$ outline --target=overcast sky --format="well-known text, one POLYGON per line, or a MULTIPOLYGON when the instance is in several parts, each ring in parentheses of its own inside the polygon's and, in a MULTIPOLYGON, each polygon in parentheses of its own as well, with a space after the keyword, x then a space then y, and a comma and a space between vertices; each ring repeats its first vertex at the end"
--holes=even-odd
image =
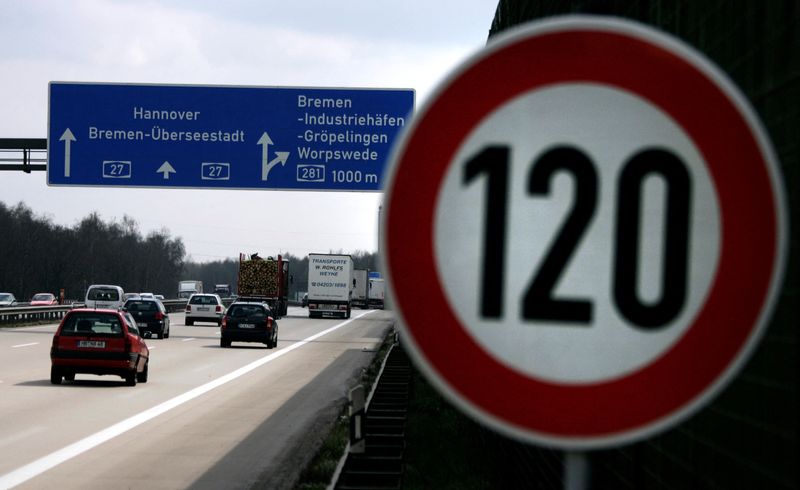
MULTIPOLYGON (((0 138, 45 138, 47 134, 47 90, 49 81, 112 82, 207 85, 415 88, 417 108, 451 69, 485 44, 497 2, 493 0, 407 1, 403 2, 314 0, 283 2, 235 0, 119 1, 109 0, 63 1, 38 0, 4 0, 0 22, 0 138)), ((366 193, 47 187, 45 172, 0 172, 0 201, 10 206, 23 201, 39 215, 70 227, 94 210, 105 220, 121 220, 124 214, 136 219, 143 234, 164 228, 183 241, 191 259, 202 262, 238 256, 239 252, 260 252, 264 256, 287 251, 300 256, 313 252, 376 250, 380 193, 366 193)))

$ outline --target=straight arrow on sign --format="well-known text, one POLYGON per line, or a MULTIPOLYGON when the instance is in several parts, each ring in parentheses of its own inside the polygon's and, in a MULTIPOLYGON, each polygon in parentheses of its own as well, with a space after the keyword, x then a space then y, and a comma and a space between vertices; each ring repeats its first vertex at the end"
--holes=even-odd
POLYGON ((169 179, 169 174, 172 173, 176 173, 176 171, 171 165, 168 161, 165 161, 159 168, 156 172, 158 173, 162 173, 163 175, 163 179, 169 179))
POLYGON ((70 148, 71 142, 76 141, 76 139, 73 134, 69 128, 67 128, 59 139, 61 141, 65 142, 64 172, 64 177, 70 177, 70 160, 71 152, 70 148))

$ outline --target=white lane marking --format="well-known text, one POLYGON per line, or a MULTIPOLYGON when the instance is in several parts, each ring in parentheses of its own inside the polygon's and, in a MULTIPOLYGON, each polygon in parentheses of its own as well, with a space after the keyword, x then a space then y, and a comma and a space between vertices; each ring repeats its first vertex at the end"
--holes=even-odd
POLYGON ((34 343, 30 343, 14 345, 13 344, 12 348, 29 347, 28 346, 38 345, 40 343, 38 342, 32 342, 34 343))
POLYGON ((186 338, 181 340, 183 341, 181 342, 186 342, 196 340, 196 338, 186 338))
POLYGON ((148 421, 244 375, 280 357, 344 326, 372 312, 366 311, 357 316, 265 356, 230 373, 175 397, 76 442, 8 473, 0 477, 0 489, 7 489, 21 484, 63 463, 148 421))

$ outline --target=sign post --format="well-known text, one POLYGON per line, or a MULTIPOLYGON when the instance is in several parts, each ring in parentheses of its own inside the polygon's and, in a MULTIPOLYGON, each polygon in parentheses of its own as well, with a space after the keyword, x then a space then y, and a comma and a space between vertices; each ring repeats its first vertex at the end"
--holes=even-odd
POLYGON ((55 186, 109 186, 356 191, 379 191, 392 143, 412 114, 415 91, 406 89, 379 89, 240 87, 72 83, 53 82, 49 86, 48 184, 55 186))
POLYGON ((472 417, 512 437, 578 454, 582 451, 632 443, 667 429, 695 413, 731 381, 758 344, 776 300, 786 260, 787 215, 779 170, 767 135, 747 101, 721 71, 684 43, 637 23, 604 18, 573 16, 533 23, 499 37, 453 72, 426 102, 396 148, 388 181, 382 237, 387 275, 406 342, 419 367, 448 398, 472 417))

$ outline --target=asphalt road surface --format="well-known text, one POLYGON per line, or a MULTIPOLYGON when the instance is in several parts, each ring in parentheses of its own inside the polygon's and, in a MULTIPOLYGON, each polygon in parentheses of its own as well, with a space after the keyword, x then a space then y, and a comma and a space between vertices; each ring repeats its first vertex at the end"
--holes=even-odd
POLYGON ((49 350, 55 325, 0 330, 0 488, 43 489, 101 489, 116 488, 149 489, 289 488, 293 483, 320 441, 361 372, 373 359, 375 350, 393 325, 390 312, 354 310, 351 319, 310 320, 303 308, 290 308, 289 315, 279 321, 279 340, 277 349, 267 349, 261 344, 235 343, 228 349, 219 348, 219 328, 208 322, 185 327, 182 313, 171 314, 171 338, 146 340, 151 350, 149 381, 129 388, 120 377, 77 374, 76 381, 58 386, 49 383, 49 350))

